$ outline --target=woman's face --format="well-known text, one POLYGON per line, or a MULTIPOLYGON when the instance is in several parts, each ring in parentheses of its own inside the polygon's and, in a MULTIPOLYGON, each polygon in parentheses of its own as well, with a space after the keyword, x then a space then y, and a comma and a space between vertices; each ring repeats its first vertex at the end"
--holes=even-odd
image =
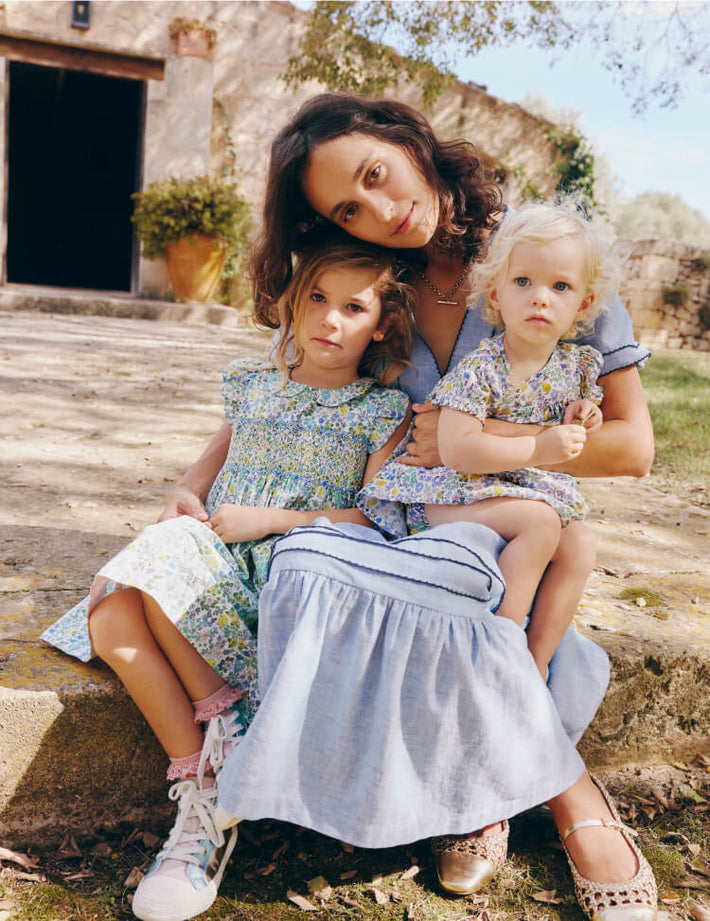
POLYGON ((438 193, 427 182, 416 164, 402 148, 368 135, 354 133, 321 143, 312 151, 303 179, 303 191, 309 203, 318 214, 340 226, 354 237, 390 248, 421 248, 430 242, 437 228, 439 215, 438 193))

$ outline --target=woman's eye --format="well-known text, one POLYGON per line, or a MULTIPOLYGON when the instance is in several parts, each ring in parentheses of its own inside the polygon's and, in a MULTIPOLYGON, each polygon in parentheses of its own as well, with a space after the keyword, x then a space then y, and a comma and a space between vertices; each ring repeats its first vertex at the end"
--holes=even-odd
POLYGON ((347 311, 354 313, 359 313, 363 311, 362 305, 354 303, 347 304, 347 311))
POLYGON ((526 287, 530 285, 530 280, 526 277, 522 276, 514 278, 514 285, 521 287, 526 287))
POLYGON ((568 290, 570 286, 565 282, 559 281, 554 284, 554 290, 559 291, 564 291, 568 290))
POLYGON ((324 297, 321 293, 317 292, 312 292, 310 296, 310 300, 317 303, 320 303, 324 301, 324 297))
POLYGON ((379 164, 374 166, 368 175, 368 182, 370 185, 374 183, 379 178, 381 170, 381 166, 379 164))
POLYGON ((355 205, 351 205, 341 211, 341 219, 342 223, 346 223, 353 219, 357 212, 357 208, 355 205))

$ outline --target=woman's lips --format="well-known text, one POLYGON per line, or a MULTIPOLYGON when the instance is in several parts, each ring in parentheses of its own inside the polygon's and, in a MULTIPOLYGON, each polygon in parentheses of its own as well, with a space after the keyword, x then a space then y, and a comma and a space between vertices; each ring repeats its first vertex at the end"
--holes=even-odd
POLYGON ((393 233, 393 235, 401 235, 407 231, 411 225, 413 219, 414 209, 415 207, 413 203, 408 213, 403 220, 398 226, 393 233))

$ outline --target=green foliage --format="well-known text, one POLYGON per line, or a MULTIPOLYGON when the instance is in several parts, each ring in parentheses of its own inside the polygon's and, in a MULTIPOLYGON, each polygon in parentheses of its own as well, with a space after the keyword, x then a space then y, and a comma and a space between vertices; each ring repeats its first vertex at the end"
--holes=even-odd
POLYGON ((673 285, 665 286, 662 293, 664 303, 676 306, 681 306, 688 303, 692 295, 692 290, 691 286, 684 282, 680 282, 673 285))
POLYGON ((617 2, 568 3, 549 0, 457 0, 319 0, 311 7, 300 44, 287 63, 285 79, 293 86, 315 79, 329 88, 379 96, 402 79, 419 84, 425 105, 431 105, 451 79, 457 59, 474 56, 485 47, 509 47, 517 42, 557 55, 586 40, 596 49, 602 63, 630 98, 633 112, 642 113, 652 99, 662 106, 675 106, 684 95, 684 77, 689 73, 710 75, 710 44, 704 39, 710 29, 710 4, 685 2, 644 4, 643 16, 638 15, 637 3, 617 2))
POLYGON ((616 234, 619 238, 633 240, 652 239, 686 243, 698 246, 710 246, 710 225, 701 212, 690 207, 677 196, 658 192, 648 192, 640 195, 616 209, 614 222, 616 234))
POLYGON ((547 137, 561 152, 563 159, 555 168, 558 178, 557 191, 565 195, 581 195, 591 208, 603 214, 600 203, 595 196, 595 156, 592 148, 585 136, 576 127, 568 126, 562 132, 551 128, 546 131, 547 137))
POLYGON ((703 254, 693 260, 692 264, 692 268, 696 271, 704 272, 710 269, 710 253, 706 254, 703 254))
POLYGON ((198 32, 204 35, 206 38, 209 50, 213 48, 216 42, 217 33, 215 28, 200 20, 183 17, 174 17, 170 23, 168 29, 171 39, 176 40, 180 33, 198 32))
POLYGON ((229 278, 237 275, 248 249, 251 223, 249 206, 239 193, 235 183, 215 180, 206 175, 186 180, 174 178, 150 184, 148 189, 133 196, 136 202, 133 218, 137 235, 143 246, 143 255, 148 259, 160 258, 169 243, 175 242, 182 237, 201 234, 219 237, 225 242, 227 255, 222 277, 229 278))
POLYGON ((569 40, 568 26, 559 15, 557 5, 549 0, 532 0, 501 3, 496 0, 467 0, 455 3, 425 0, 402 2, 395 0, 318 0, 311 11, 296 53, 288 60, 284 78, 289 86, 297 86, 315 78, 330 89, 379 96, 403 79, 418 84, 425 106, 431 106, 446 86, 453 82, 454 51, 472 56, 487 46, 508 46, 521 39, 545 48, 564 44, 569 40))

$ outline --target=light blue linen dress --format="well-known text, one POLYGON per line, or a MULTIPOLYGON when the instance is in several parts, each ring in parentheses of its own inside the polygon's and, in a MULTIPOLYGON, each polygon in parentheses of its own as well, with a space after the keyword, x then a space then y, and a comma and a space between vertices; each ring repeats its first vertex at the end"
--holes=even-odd
MULTIPOLYGON (((282 382, 279 371, 248 360, 237 360, 225 370, 222 386, 226 417, 233 430, 227 458, 205 502, 208 515, 224 503, 306 510, 353 507, 369 455, 384 445, 407 413, 408 399, 401 391, 382 388, 369 377, 340 388, 321 390, 291 381, 282 382)), ((167 616, 227 683, 246 691, 244 709, 248 719, 254 714, 258 700, 255 636, 259 593, 265 581, 274 536, 261 541, 225 545, 211 529, 194 519, 184 516, 149 526, 100 570, 95 580, 107 580, 92 603, 120 587, 135 587, 154 598, 167 616)), ((87 625, 90 601, 88 596, 42 634, 42 640, 86 662, 93 656, 87 625)))
MULTIPOLYGON (((463 834, 537 804, 569 787, 584 770, 574 746, 596 712, 609 680, 607 653, 570 628, 550 662, 547 688, 533 664, 522 628, 495 615, 503 585, 495 560, 505 542, 488 528, 470 523, 449 524, 388 543, 382 535, 354 525, 333 526, 319 520, 311 527, 292 531, 274 544, 270 573, 260 599, 259 655, 261 706, 243 741, 229 756, 219 780, 219 802, 231 814, 245 819, 274 818, 297 823, 362 847, 388 847, 434 835, 463 834)), ((599 320, 592 342, 605 359, 602 374, 645 361, 649 354, 634 342, 628 318, 619 300, 599 320)), ((447 369, 439 369, 427 344, 416 334, 411 369, 402 384, 415 402, 422 402, 447 369)), ((473 309, 464 318, 451 362, 451 369, 493 331, 473 309)))
MULTIPOLYGON (((520 423, 533 423, 549 426, 562 423, 567 404, 582 397, 601 404, 604 390, 596 383, 602 360, 600 353, 591 347, 567 343, 558 344, 544 368, 522 381, 512 383, 502 333, 482 341, 478 349, 468 355, 434 387, 428 399, 437 407, 447 407, 473 415, 482 422, 489 418, 520 423)), ((407 466, 396 461, 406 448, 402 446, 357 496, 357 506, 387 534, 397 537, 429 528, 424 505, 470 505, 480 500, 505 496, 546 502, 559 514, 563 526, 586 515, 587 506, 572 476, 531 467, 494 474, 464 474, 444 466, 429 468, 407 466)))

